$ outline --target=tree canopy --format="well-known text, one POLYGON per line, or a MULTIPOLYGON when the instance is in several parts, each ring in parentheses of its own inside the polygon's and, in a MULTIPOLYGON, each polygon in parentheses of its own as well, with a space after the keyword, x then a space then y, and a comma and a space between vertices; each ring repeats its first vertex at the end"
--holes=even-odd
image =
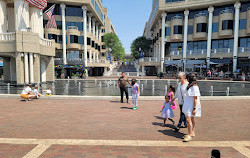
POLYGON ((112 33, 108 33, 104 35, 103 38, 104 43, 107 49, 110 48, 111 48, 112 52, 111 50, 111 55, 115 57, 115 59, 120 60, 124 59, 125 53, 125 51, 123 47, 121 42, 116 34, 112 33))
POLYGON ((145 37, 142 36, 137 38, 132 42, 131 47, 131 54, 135 59, 139 59, 140 58, 140 54, 139 50, 141 47, 141 51, 144 53, 144 57, 149 57, 150 55, 151 45, 152 41, 151 40, 146 38, 147 37, 145 37))

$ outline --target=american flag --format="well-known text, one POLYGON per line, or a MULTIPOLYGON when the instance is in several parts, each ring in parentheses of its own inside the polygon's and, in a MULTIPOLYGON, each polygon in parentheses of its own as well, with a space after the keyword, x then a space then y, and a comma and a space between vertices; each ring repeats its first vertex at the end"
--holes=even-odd
POLYGON ((40 9, 44 10, 44 9, 47 5, 47 0, 26 0, 27 2, 36 7, 40 9))
POLYGON ((45 13, 50 20, 52 16, 54 11, 55 5, 55 4, 49 8, 45 13))
POLYGON ((47 23, 45 27, 46 28, 57 28, 56 19, 55 18, 55 14, 54 16, 53 14, 47 23))

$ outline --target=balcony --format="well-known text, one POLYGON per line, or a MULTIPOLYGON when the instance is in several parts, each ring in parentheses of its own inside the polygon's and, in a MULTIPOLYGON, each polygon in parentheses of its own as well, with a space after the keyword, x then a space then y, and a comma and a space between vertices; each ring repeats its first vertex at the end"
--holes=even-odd
POLYGON ((141 59, 140 58, 139 62, 160 62, 159 58, 153 57, 145 57, 141 59))
POLYGON ((67 30, 70 29, 78 30, 78 27, 76 26, 69 26, 68 25, 67 30))

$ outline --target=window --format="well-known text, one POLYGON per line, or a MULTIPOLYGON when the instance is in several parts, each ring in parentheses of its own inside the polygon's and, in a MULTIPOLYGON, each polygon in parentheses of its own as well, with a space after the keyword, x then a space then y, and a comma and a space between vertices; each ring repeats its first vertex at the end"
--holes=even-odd
POLYGON ((70 22, 66 21, 66 28, 67 30, 68 26, 76 26, 79 31, 82 31, 83 29, 83 23, 81 22, 70 22))
POLYGON ((233 21, 234 20, 223 20, 222 23, 222 30, 233 30, 233 24, 234 26, 233 21))
POLYGON ((182 50, 183 45, 182 41, 181 43, 170 43, 170 50, 171 52, 174 51, 182 50))
POLYGON ((57 43, 57 35, 55 34, 48 34, 48 39, 54 39, 57 43))
POLYGON ((218 32, 219 28, 219 23, 213 23, 212 26, 212 32, 218 32))
POLYGON ((159 33, 159 37, 162 37, 162 29, 160 29, 159 33))
POLYGON ((207 32, 207 23, 198 23, 197 26, 196 32, 199 32, 197 33, 202 32, 207 32))
POLYGON ((62 43, 62 35, 58 35, 57 38, 57 43, 63 44, 62 43))
POLYGON ((101 41, 104 42, 104 39, 102 35, 101 37, 101 41))
POLYGON ((107 31, 104 29, 102 29, 102 33, 105 33, 107 31))
POLYGON ((189 25, 188 28, 188 34, 193 34, 193 25, 189 25))
POLYGON ((78 43, 80 44, 84 44, 84 40, 83 36, 79 36, 78 39, 78 43))
POLYGON ((228 48, 233 49, 234 43, 234 39, 224 39, 220 40, 212 40, 212 49, 227 49, 228 48))
POLYGON ((250 38, 240 38, 240 42, 239 43, 240 47, 243 47, 250 48, 250 38))
POLYGON ((70 35, 70 43, 78 43, 78 36, 74 35, 70 35))
POLYGON ((182 34, 183 32, 183 26, 179 25, 175 25, 177 26, 174 26, 174 34, 182 34))
POLYGON ((106 46, 104 45, 102 45, 102 49, 106 49, 106 46))
POLYGON ((247 12, 248 8, 250 7, 250 3, 249 2, 247 3, 241 3, 241 9, 240 7, 241 11, 242 12, 247 12))
POLYGON ((89 38, 87 38, 87 45, 91 45, 91 39, 89 38))
POLYGON ((62 21, 56 21, 57 27, 57 29, 62 29, 62 21))
POLYGON ((66 6, 66 16, 75 16, 82 17, 83 16, 82 12, 82 8, 79 6, 66 6))
MULTIPOLYGON (((56 4, 54 10, 53 14, 56 15, 61 15, 61 11, 60 4, 56 4)), ((47 3, 47 5, 45 9, 44 8, 44 12, 48 10, 53 4, 54 6, 54 3, 47 3)))
POLYGON ((95 49, 98 50, 98 44, 95 43, 95 49))
POLYGON ((240 30, 245 29, 246 29, 247 23, 246 19, 240 19, 239 28, 240 30))
POLYGON ((95 48, 95 44, 93 40, 92 42, 92 46, 91 44, 92 48, 95 48))
POLYGON ((166 36, 171 36, 171 27, 166 27, 166 33, 165 31, 166 36))

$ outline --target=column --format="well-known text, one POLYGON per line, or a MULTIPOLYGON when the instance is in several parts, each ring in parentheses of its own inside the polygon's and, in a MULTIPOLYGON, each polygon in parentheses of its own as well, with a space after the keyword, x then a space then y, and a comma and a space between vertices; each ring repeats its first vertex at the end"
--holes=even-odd
POLYGON ((7 8, 6 3, 6 1, 2 0, 0 0, 0 33, 4 33, 8 31, 5 29, 7 29, 6 25, 7 27, 7 10, 6 6, 7 8))
POLYGON ((213 17, 214 7, 210 7, 208 8, 209 14, 209 19, 208 28, 208 32, 207 47, 207 69, 211 68, 210 67, 210 64, 211 50, 212 34, 212 29, 213 17))
POLYGON ((234 44, 233 59, 233 72, 236 72, 237 68, 237 63, 238 49, 238 45, 239 29, 239 21, 240 11, 241 3, 237 2, 236 2, 234 6, 235 8, 235 21, 234 36, 234 44))
POLYGON ((185 10, 184 13, 185 17, 184 28, 184 34, 183 49, 183 56, 184 70, 182 71, 186 72, 186 64, 187 50, 187 45, 188 31, 188 22, 189 10, 185 10))
POLYGON ((143 65, 142 68, 142 72, 144 76, 145 71, 145 67, 143 65))
POLYGON ((93 25, 92 31, 94 33, 92 34, 95 38, 95 20, 96 22, 95 18, 92 19, 93 25))
POLYGON ((84 44, 84 66, 87 67, 87 8, 86 6, 82 6, 83 14, 83 30, 84 44))
POLYGON ((36 33, 38 33, 40 37, 42 37, 41 34, 41 19, 40 21, 41 15, 41 9, 36 8, 38 7, 30 6, 30 24, 31 32, 36 33))
POLYGON ((164 66, 165 52, 165 29, 166 25, 165 27, 166 22, 166 18, 167 14, 166 13, 162 13, 162 30, 161 35, 162 39, 161 44, 161 52, 160 56, 161 66, 161 72, 165 71, 164 70, 164 66))
POLYGON ((91 27, 92 19, 92 14, 90 12, 88 15, 88 25, 89 29, 88 32, 91 33, 92 33, 92 25, 91 27))
POLYGON ((29 82, 29 68, 28 57, 28 53, 24 53, 24 65, 25 71, 24 69, 25 75, 25 83, 28 84, 29 82))
POLYGON ((62 21, 62 31, 63 45, 63 64, 65 65, 67 64, 67 60, 66 47, 66 27, 65 16, 65 12, 66 6, 65 4, 61 4, 60 7, 61 7, 62 21))
POLYGON ((161 43, 159 43, 158 46, 158 60, 161 61, 161 56, 160 58, 161 54, 161 43))
POLYGON ((33 54, 31 53, 29 53, 29 65, 30 71, 29 69, 30 73, 30 83, 34 83, 34 75, 33 62, 33 54))
POLYGON ((98 32, 99 28, 98 23, 97 21, 96 23, 96 34, 95 38, 98 39, 98 35, 99 37, 98 32))
POLYGON ((29 3, 24 0, 16 0, 14 1, 15 17, 15 30, 18 31, 27 31, 27 28, 29 28, 29 3))

